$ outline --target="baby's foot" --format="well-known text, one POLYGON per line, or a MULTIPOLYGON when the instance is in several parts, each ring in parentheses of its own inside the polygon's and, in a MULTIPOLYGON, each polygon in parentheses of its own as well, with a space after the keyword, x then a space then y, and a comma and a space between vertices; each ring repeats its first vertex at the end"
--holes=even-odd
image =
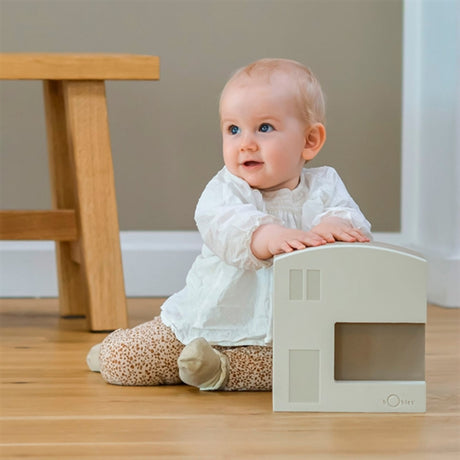
POLYGON ((93 346, 90 350, 86 358, 86 361, 88 366, 91 371, 96 372, 100 372, 100 357, 99 359, 101 345, 100 343, 98 344, 93 346))
POLYGON ((178 359, 179 373, 181 380, 185 383, 199 388, 202 390, 217 390, 221 388, 225 385, 228 375, 228 362, 226 356, 212 348, 204 338, 197 338, 188 344, 183 350, 178 359))

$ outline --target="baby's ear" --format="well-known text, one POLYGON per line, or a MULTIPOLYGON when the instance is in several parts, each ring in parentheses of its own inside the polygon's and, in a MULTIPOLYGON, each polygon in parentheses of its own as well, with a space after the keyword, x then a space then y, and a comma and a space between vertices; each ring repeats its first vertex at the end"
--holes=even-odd
POLYGON ((324 144, 326 137, 326 129, 322 123, 316 123, 311 126, 307 128, 305 138, 305 146, 302 157, 307 161, 312 160, 319 152, 324 144))

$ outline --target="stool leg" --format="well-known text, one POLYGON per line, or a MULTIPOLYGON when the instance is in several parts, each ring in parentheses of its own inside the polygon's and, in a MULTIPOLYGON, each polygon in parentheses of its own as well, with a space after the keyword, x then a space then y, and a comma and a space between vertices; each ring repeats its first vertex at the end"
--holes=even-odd
POLYGON ((94 331, 111 330, 127 326, 127 315, 116 200, 104 81, 63 81, 63 89, 67 119, 67 124, 71 161, 75 172, 77 212, 80 235, 81 259, 88 289, 88 309, 90 329, 94 331))
MULTIPOLYGON (((53 206, 57 209, 76 209, 74 189, 75 185, 73 170, 70 160, 64 100, 61 81, 44 81, 44 96, 48 143, 50 177, 52 193, 53 206)), ((56 242, 56 257, 58 272, 58 280, 60 304, 60 314, 65 317, 74 316, 87 316, 87 288, 80 265, 73 260, 73 242, 56 242)))
POLYGON ((66 112, 70 155, 75 174, 77 214, 80 234, 81 260, 87 284, 88 310, 90 329, 94 331, 111 330, 127 326, 127 316, 116 199, 105 92, 105 85, 103 81, 66 81, 62 83, 66 112))

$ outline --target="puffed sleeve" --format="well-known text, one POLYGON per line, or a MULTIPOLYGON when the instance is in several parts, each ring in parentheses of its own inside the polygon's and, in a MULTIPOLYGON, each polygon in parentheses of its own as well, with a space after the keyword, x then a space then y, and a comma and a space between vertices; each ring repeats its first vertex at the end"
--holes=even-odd
POLYGON ((261 225, 272 223, 281 223, 278 219, 264 212, 262 198, 259 192, 250 188, 246 182, 232 175, 224 168, 207 185, 198 202, 195 214, 195 220, 204 243, 212 252, 226 263, 245 270, 255 270, 272 265, 272 259, 264 260, 257 259, 252 253, 250 246, 253 232, 261 225))
POLYGON ((334 168, 330 167, 317 168, 322 172, 316 180, 321 182, 320 189, 321 200, 324 207, 322 211, 313 219, 312 226, 319 224, 323 218, 330 216, 339 217, 348 221, 356 228, 360 230, 367 236, 372 239, 370 224, 348 192, 342 180, 334 168))

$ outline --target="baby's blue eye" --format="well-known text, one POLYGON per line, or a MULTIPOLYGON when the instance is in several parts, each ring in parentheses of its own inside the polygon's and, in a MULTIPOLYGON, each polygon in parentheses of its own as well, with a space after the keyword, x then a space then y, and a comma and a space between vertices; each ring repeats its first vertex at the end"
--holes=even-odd
POLYGON ((235 125, 231 125, 228 129, 229 132, 233 135, 235 135, 239 133, 240 132, 240 128, 239 127, 235 125))
POLYGON ((272 131, 274 129, 272 125, 268 123, 263 123, 259 128, 259 129, 261 132, 266 133, 272 131))

